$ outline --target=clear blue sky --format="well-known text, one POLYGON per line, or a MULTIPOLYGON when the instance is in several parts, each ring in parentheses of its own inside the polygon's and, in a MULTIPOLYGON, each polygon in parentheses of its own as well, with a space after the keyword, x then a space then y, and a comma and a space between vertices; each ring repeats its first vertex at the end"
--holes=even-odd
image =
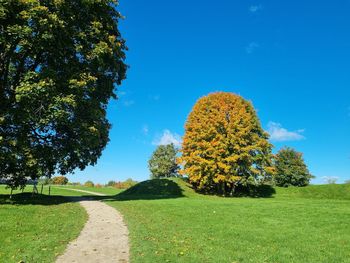
POLYGON ((338 183, 350 178, 350 0, 318 1, 279 1, 185 0, 172 1, 156 0, 121 0, 119 11, 127 18, 121 24, 120 28, 129 48, 127 62, 130 66, 127 78, 119 89, 120 100, 110 102, 108 117, 113 126, 110 135, 111 140, 96 166, 70 176, 70 180, 83 182, 87 180, 102 183, 112 180, 123 180, 130 177, 136 180, 149 179, 147 161, 158 143, 177 142, 183 134, 186 118, 196 100, 202 96, 215 91, 235 92, 252 101, 257 110, 263 127, 271 133, 275 151, 284 146, 290 146, 302 152, 312 174, 317 177, 312 183, 322 183, 325 176, 339 177, 338 183))

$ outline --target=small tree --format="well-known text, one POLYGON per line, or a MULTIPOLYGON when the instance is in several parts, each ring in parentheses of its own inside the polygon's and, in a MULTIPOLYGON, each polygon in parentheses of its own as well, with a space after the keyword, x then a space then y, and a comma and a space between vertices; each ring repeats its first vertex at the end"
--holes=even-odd
POLYGON ((86 181, 84 184, 85 187, 94 187, 94 183, 93 182, 89 180, 90 181, 86 181))
POLYGON ((52 184, 59 185, 66 185, 68 182, 68 178, 64 176, 56 176, 58 177, 53 177, 52 180, 52 184))
POLYGON ((323 179, 324 180, 326 184, 336 184, 336 183, 338 179, 338 177, 330 176, 327 176, 323 177, 323 179))
POLYGON ((285 147, 278 152, 275 157, 275 168, 276 172, 275 177, 275 182, 277 186, 281 186, 285 187, 292 186, 305 186, 309 184, 310 180, 313 176, 310 173, 303 159, 302 153, 298 152, 291 148, 285 147))
POLYGON ((148 163, 151 174, 151 178, 155 178, 174 177, 178 176, 178 172, 177 174, 179 168, 176 162, 176 156, 178 151, 175 147, 173 143, 171 144, 158 146, 157 148, 152 155, 148 163))

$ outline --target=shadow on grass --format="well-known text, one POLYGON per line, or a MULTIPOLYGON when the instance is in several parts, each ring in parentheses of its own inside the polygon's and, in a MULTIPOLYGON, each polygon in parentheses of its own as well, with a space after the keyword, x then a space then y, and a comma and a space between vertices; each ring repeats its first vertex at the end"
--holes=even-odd
POLYGON ((17 194, 13 194, 12 198, 10 200, 10 195, 2 194, 0 196, 0 205, 58 205, 63 203, 72 202, 66 198, 62 196, 51 196, 38 194, 32 195, 32 193, 19 193, 17 194))
POLYGON ((13 194, 12 198, 11 200, 9 195, 0 195, 0 205, 56 205, 69 202, 78 202, 84 200, 98 200, 119 201, 142 200, 147 200, 166 199, 184 197, 183 191, 178 184, 171 180, 165 179, 152 179, 154 180, 149 180, 139 183, 132 187, 116 195, 96 196, 92 195, 70 196, 50 195, 52 196, 37 194, 33 195, 32 193, 23 193, 13 194))
POLYGON ((268 185, 256 185, 258 186, 252 185, 250 185, 246 187, 239 187, 235 196, 236 197, 243 197, 262 198, 271 198, 276 192, 274 188, 272 186, 268 185))
MULTIPOLYGON (((37 194, 33 196, 31 193, 22 193, 13 195, 11 200, 8 195, 0 195, 0 205, 57 205, 69 202, 78 202, 84 200, 126 201, 139 200, 171 199, 184 197, 183 190, 177 183, 172 180, 166 179, 154 179, 141 182, 130 188, 116 195, 96 196, 91 195, 71 196, 66 195, 64 196, 54 195, 50 196, 37 194)), ((237 188, 234 197, 270 198, 276 193, 274 187, 267 185, 254 186, 250 185, 251 186, 237 188)))

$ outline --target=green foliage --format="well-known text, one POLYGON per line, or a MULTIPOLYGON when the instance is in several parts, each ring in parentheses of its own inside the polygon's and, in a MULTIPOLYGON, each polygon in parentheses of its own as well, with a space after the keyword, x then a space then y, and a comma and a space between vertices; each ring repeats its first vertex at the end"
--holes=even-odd
POLYGON ((178 172, 177 174, 179 168, 176 162, 177 149, 175 147, 173 143, 166 145, 159 145, 152 155, 148 163, 151 174, 151 178, 159 178, 174 177, 178 176, 178 172))
POLYGON ((288 147, 282 149, 276 154, 275 159, 275 169, 276 173, 274 178, 277 186, 281 186, 285 187, 292 186, 304 186, 308 185, 310 181, 313 176, 310 173, 303 159, 302 154, 288 147))
POLYGON ((58 177, 53 177, 52 180, 52 184, 59 185, 66 185, 68 182, 69 181, 67 177, 63 176, 56 176, 58 177))
POLYGON ((273 174, 273 170, 271 160, 272 155, 271 152, 272 145, 268 142, 268 135, 262 128, 257 115, 251 103, 245 100, 241 97, 232 93, 221 92, 217 92, 201 98, 197 101, 188 117, 185 127, 185 133, 182 148, 182 155, 179 161, 183 166, 181 173, 188 176, 191 184, 199 191, 212 192, 225 195, 229 194, 233 194, 238 185, 244 186, 261 183, 273 174))
POLYGON ((110 125, 106 118, 106 108, 110 99, 115 97, 115 86, 120 84, 125 77, 127 67, 124 62, 126 47, 118 29, 118 22, 122 17, 116 8, 118 4, 118 0, 82 1, 62 1, 0 0, 0 176, 10 179, 10 186, 14 188, 25 184, 24 176, 29 176, 33 179, 58 173, 65 175, 77 168, 83 169, 88 165, 94 165, 108 142, 110 125))
POLYGON ((89 180, 90 181, 86 181, 84 184, 85 187, 94 187, 94 183, 93 182, 89 180))

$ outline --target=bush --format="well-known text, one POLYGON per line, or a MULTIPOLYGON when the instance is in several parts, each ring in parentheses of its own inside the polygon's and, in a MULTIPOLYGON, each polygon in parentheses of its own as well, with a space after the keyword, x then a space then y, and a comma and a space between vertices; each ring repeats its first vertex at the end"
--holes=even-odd
POLYGON ((176 162, 176 156, 178 151, 175 147, 173 143, 172 143, 168 145, 159 145, 152 155, 148 163, 151 174, 151 179, 159 178, 174 177, 178 176, 178 171, 179 167, 176 162))
POLYGON ((178 161, 184 166, 180 174, 188 176, 190 182, 196 190, 208 192, 212 192, 225 195, 228 194, 232 195, 237 187, 241 185, 258 184, 273 173, 272 160, 271 162, 272 153, 271 152, 272 146, 268 141, 268 135, 262 128, 252 104, 241 97, 232 93, 218 92, 204 97, 198 100, 188 118, 185 127, 185 133, 181 150, 182 154, 178 161))
POLYGON ((90 181, 86 181, 84 184, 85 187, 94 187, 94 183, 93 182, 89 180, 90 181))
POLYGON ((116 183, 116 181, 110 180, 112 181, 107 181, 109 182, 105 185, 111 187, 115 185, 116 183))
POLYGON ((127 189, 137 184, 138 182, 133 180, 130 178, 129 177, 126 181, 122 182, 118 181, 120 182, 114 182, 116 183, 112 186, 118 189, 127 189))
POLYGON ((68 178, 64 176, 56 176, 58 177, 53 177, 51 181, 52 181, 52 184, 59 185, 66 185, 68 182, 68 178))
POLYGON ((302 153, 298 152, 291 148, 285 147, 278 152, 275 157, 275 172, 276 170, 275 178, 275 182, 277 186, 287 187, 290 186, 304 186, 308 185, 310 181, 313 176, 310 173, 302 157, 302 153))

